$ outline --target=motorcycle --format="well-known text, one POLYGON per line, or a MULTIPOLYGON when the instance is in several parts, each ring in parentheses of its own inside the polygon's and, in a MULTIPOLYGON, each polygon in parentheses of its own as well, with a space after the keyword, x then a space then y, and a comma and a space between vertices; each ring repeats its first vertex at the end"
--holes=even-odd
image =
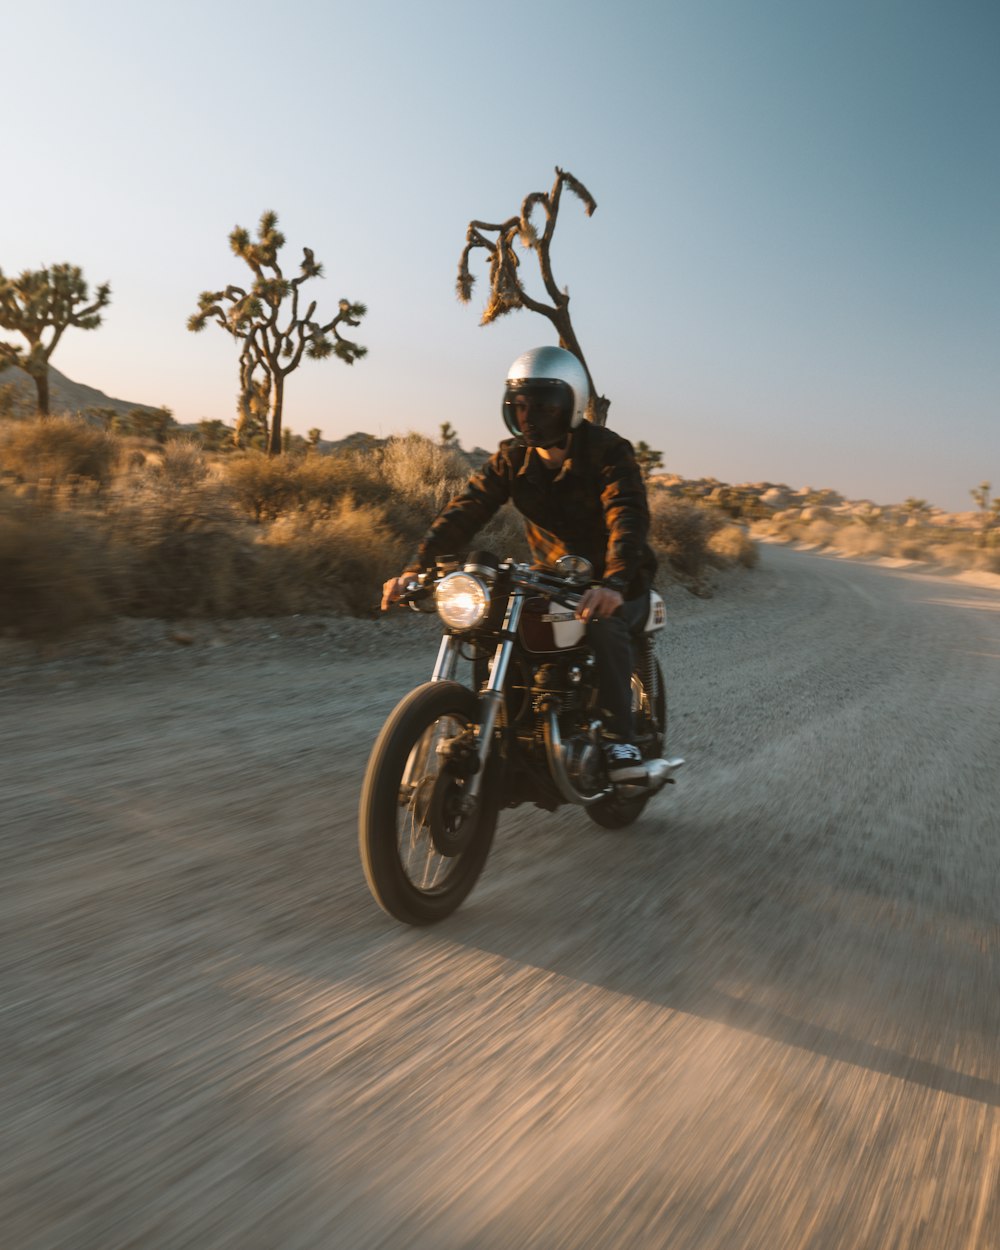
POLYGON ((548 811, 567 803, 581 807, 590 819, 608 830, 630 826, 685 761, 662 758, 667 726, 666 694, 654 639, 665 623, 664 601, 654 590, 642 634, 633 639, 635 664, 630 683, 637 744, 645 762, 642 777, 612 785, 605 771, 595 659, 585 640, 585 624, 573 615, 580 594, 589 585, 593 567, 584 558, 566 554, 548 571, 474 551, 461 567, 452 559, 410 581, 400 601, 419 611, 438 611, 445 628, 431 679, 410 692, 392 711, 370 754, 358 812, 360 853, 368 886, 379 905, 394 918, 416 926, 438 922, 454 912, 472 889, 488 857, 500 811, 529 801, 548 811), (471 685, 455 680, 460 659, 471 663, 471 685))

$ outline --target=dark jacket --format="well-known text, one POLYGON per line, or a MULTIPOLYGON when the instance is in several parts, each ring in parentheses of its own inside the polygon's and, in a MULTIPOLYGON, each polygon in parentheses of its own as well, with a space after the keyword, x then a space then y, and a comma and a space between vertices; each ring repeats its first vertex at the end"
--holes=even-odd
POLYGON ((429 567, 438 556, 463 552, 474 535, 509 499, 525 518, 525 533, 534 561, 549 566, 561 555, 570 553, 586 557, 594 566, 594 580, 618 591, 627 599, 636 598, 650 588, 657 564, 648 542, 649 516, 645 485, 630 443, 609 429, 584 421, 573 433, 568 457, 556 473, 547 468, 536 450, 523 446, 517 439, 506 440, 460 493, 443 509, 424 536, 410 569, 429 567))

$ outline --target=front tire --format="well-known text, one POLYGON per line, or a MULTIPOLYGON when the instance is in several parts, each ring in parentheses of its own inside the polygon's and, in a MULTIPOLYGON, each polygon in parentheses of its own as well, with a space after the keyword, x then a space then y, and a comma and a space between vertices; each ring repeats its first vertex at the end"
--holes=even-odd
POLYGON ((405 697, 389 717, 371 753, 362 790, 359 814, 359 847, 366 880, 374 898, 387 913, 406 924, 425 925, 441 921, 457 909, 472 888, 483 867, 492 842, 498 815, 498 799, 495 778, 499 758, 491 751, 474 808, 465 815, 460 803, 466 782, 460 767, 451 766, 437 748, 477 723, 478 702, 474 692, 457 682, 427 682, 405 697))

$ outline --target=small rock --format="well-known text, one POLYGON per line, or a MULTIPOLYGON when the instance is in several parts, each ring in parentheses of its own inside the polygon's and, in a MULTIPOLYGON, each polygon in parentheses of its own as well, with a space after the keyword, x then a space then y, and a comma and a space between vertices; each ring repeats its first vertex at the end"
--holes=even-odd
POLYGON ((193 634, 181 631, 173 631, 168 636, 168 640, 180 645, 189 646, 195 642, 195 638, 193 634))

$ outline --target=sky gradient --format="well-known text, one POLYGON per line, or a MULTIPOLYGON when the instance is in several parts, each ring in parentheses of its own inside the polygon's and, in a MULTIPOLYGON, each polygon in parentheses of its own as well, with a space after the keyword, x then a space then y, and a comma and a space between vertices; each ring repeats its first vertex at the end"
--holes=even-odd
POLYGON ((69 259, 94 283, 110 279, 113 301, 98 332, 68 332, 52 360, 68 376, 130 401, 169 405, 179 421, 234 417, 238 351, 215 326, 196 337, 184 328, 201 290, 241 280, 248 271, 228 250, 228 231, 274 207, 287 237, 286 271, 311 247, 327 273, 312 289, 331 316, 341 295, 370 306, 357 336, 370 355, 349 369, 337 361, 306 362, 286 385, 285 425, 301 433, 317 425, 326 437, 455 427, 464 445, 492 448, 503 435, 499 398, 508 364, 525 348, 555 340, 550 323, 524 311, 480 329, 485 272, 468 306, 456 301, 453 282, 468 220, 507 218, 530 190, 549 190, 557 163, 585 182, 599 206, 590 220, 573 197, 564 198, 553 249, 555 279, 570 290, 573 321, 598 388, 611 399, 610 426, 665 451, 665 467, 686 476, 824 486, 887 503, 914 495, 951 509, 970 508, 969 487, 1000 478, 1000 7, 990 0, 927 4, 921 0, 685 0, 681 3, 543 3, 488 10, 448 0, 350 3, 93 3, 0 1, 6 47, 6 152, 0 173, 0 267, 7 273, 69 259))

